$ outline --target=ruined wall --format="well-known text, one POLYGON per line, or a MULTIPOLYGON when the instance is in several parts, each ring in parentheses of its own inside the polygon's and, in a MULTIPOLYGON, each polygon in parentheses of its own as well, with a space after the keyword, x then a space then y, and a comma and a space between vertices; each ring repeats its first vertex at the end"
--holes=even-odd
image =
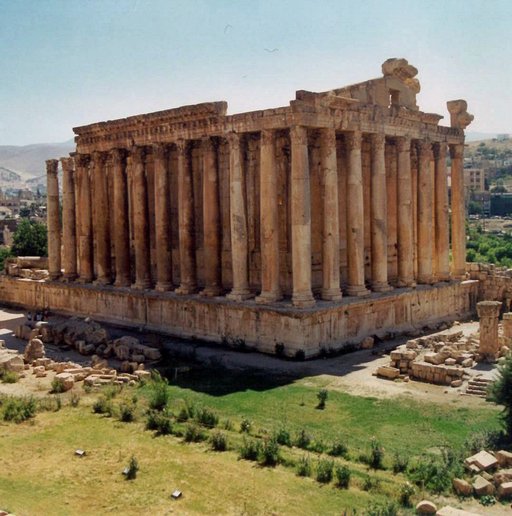
POLYGON ((471 263, 467 263, 466 267, 469 278, 473 280, 479 280, 479 300, 486 300, 501 301, 503 304, 502 311, 507 312, 511 310, 512 292, 512 270, 490 264, 471 263))

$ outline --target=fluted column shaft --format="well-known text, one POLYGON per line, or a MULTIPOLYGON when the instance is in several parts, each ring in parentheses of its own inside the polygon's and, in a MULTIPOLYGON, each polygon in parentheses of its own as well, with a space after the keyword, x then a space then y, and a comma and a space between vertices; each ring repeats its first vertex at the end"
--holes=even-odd
POLYGON ((168 167, 168 157, 166 145, 161 144, 153 145, 154 173, 155 178, 154 185, 155 213, 156 253, 157 277, 156 290, 163 291, 167 291, 172 289, 172 257, 170 225, 170 181, 168 167))
POLYGON ((244 194, 245 182, 244 172, 242 164, 243 160, 241 152, 241 143, 239 135, 235 133, 228 134, 229 152, 230 192, 230 218, 232 262, 233 288, 228 297, 233 300, 240 301, 250 298, 248 266, 248 238, 246 208, 245 198, 244 194))
POLYGON ((279 238, 277 178, 275 156, 274 133, 270 130, 262 130, 260 138, 260 233, 261 241, 260 245, 261 253, 261 293, 255 300, 260 303, 272 303, 282 298, 279 278, 279 238))
POLYGON ((362 164, 361 155, 362 135, 360 131, 349 133, 346 134, 346 139, 348 158, 347 191, 347 257, 348 265, 347 294, 355 296, 364 296, 370 293, 365 287, 364 264, 364 205, 362 164))
POLYGON ((110 230, 108 199, 108 189, 107 176, 105 166, 107 154, 100 152, 96 152, 92 153, 93 165, 94 196, 93 211, 93 230, 95 242, 95 262, 96 284, 107 284, 111 282, 110 230))
POLYGON ((75 172, 79 186, 78 191, 78 204, 80 212, 79 223, 79 243, 78 247, 79 255, 79 278, 80 282, 90 282, 93 278, 93 260, 92 237, 92 208, 91 185, 89 170, 89 156, 77 154, 75 157, 75 172))
POLYGON ((133 193, 134 227, 135 267, 135 282, 132 288, 143 289, 150 288, 151 284, 149 245, 148 201, 147 196, 147 184, 145 174, 145 149, 142 147, 133 147, 131 152, 133 173, 133 193))
POLYGON ((63 240, 62 255, 62 263, 64 271, 64 278, 69 281, 74 280, 77 276, 77 259, 76 236, 76 217, 75 188, 74 165, 72 158, 61 158, 61 162, 63 171, 63 181, 62 224, 63 228, 62 235, 63 240))
POLYGON ((192 174, 188 150, 188 142, 180 138, 176 143, 178 162, 178 198, 179 220, 179 244, 180 266, 180 287, 176 289, 176 293, 184 295, 194 293, 197 287, 196 268, 195 241, 194 208, 194 198, 192 174))
POLYGON ((413 217, 412 189, 410 143, 410 138, 400 137, 397 140, 398 162, 398 186, 397 190, 398 206, 398 223, 397 228, 398 250, 398 287, 408 287, 414 285, 414 264, 413 241, 414 243, 413 228, 414 224, 413 217))
POLYGON ((204 236, 203 255, 205 287, 200 294, 206 296, 219 296, 222 290, 221 279, 221 254, 219 181, 215 144, 210 137, 205 137, 202 141, 203 187, 203 238, 204 236))
POLYGON ((432 248, 433 236, 432 231, 433 227, 432 223, 434 215, 433 204, 433 195, 431 171, 430 165, 432 158, 432 146, 430 142, 421 140, 418 144, 418 239, 417 247, 418 259, 418 283, 429 284, 433 283, 433 263, 432 248))
POLYGON ((386 178, 385 141, 385 134, 372 134, 371 139, 371 250, 372 290, 379 292, 384 292, 392 289, 388 284, 388 268, 387 257, 388 253, 387 244, 387 201, 386 178))
POLYGON ((443 143, 434 144, 435 174, 435 238, 437 281, 448 281, 450 278, 449 255, 449 221, 448 198, 447 171, 446 160, 447 146, 443 143))
POLYGON ((452 223, 452 276, 457 279, 463 279, 465 275, 466 245, 465 224, 464 182, 463 173, 463 164, 464 144, 458 144, 456 145, 450 145, 451 165, 451 201, 452 223))
POLYGON ((323 201, 322 254, 322 284, 321 297, 325 300, 340 300, 342 296, 340 288, 339 230, 339 210, 336 144, 336 134, 334 129, 323 129, 320 134, 320 160, 322 193, 323 201))
POLYGON ((131 282, 130 253, 129 228, 128 193, 126 170, 126 157, 125 152, 121 149, 114 149, 112 152, 112 165, 114 188, 114 195, 113 195, 115 223, 116 230, 113 236, 114 240, 115 258, 115 286, 122 287, 128 287, 131 282))
POLYGON ((49 277, 53 280, 58 279, 61 275, 61 233, 59 209, 58 163, 58 160, 51 159, 46 161, 47 177, 47 217, 48 239, 49 277))

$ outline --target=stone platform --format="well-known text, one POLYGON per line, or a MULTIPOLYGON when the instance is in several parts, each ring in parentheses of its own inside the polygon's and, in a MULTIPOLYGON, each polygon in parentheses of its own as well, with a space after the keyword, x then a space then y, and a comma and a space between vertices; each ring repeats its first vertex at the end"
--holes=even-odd
POLYGON ((224 298, 206 298, 157 292, 153 290, 142 291, 89 284, 66 283, 55 281, 40 281, 0 276, 0 302, 5 305, 19 307, 29 310, 46 309, 62 314, 88 316, 106 323, 146 330, 188 339, 195 339, 238 347, 252 348, 265 353, 279 353, 291 357, 303 354, 307 359, 325 351, 341 350, 348 345, 357 344, 366 336, 405 332, 435 323, 465 318, 475 313, 479 284, 478 280, 456 281, 411 289, 397 289, 384 293, 374 293, 368 298, 344 297, 341 302, 318 301, 313 308, 296 308, 287 300, 267 307, 251 301, 237 302, 224 298))

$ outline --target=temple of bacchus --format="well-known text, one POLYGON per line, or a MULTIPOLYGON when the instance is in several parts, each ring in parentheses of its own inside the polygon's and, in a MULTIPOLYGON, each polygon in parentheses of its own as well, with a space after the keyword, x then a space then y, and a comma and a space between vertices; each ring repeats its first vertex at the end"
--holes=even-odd
POLYGON ((463 316, 475 311, 477 281, 465 281, 465 224, 463 174, 464 129, 472 120, 464 100, 447 101, 450 126, 439 125, 442 116, 420 111, 415 100, 420 88, 416 69, 403 59, 388 59, 382 66, 382 77, 321 93, 298 91, 288 106, 232 115, 227 114, 227 102, 212 102, 76 127, 76 151, 60 160, 63 174, 60 194, 57 159, 47 161, 48 192, 49 282, 2 280, 1 298, 27 306, 39 306, 179 336, 251 347, 267 352, 313 356, 323 349, 339 349, 370 335, 401 331, 463 316), (451 197, 447 184, 451 174, 451 197))

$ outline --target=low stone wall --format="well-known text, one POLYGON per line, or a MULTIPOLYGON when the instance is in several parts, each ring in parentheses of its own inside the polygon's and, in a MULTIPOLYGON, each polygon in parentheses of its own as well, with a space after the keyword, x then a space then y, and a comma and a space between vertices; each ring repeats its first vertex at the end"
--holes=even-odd
POLYGON ((466 269, 470 279, 479 281, 479 300, 485 300, 500 301, 504 303, 503 308, 504 312, 510 311, 512 298, 512 269, 508 269, 503 267, 498 267, 492 264, 472 263, 466 263, 466 269))
POLYGON ((237 303, 223 298, 210 299, 149 291, 139 292, 120 288, 28 280, 2 275, 0 279, 0 300, 3 304, 31 309, 47 309, 64 314, 90 316, 96 320, 128 327, 136 327, 184 338, 202 340, 239 347, 253 348, 266 353, 281 353, 287 356, 313 357, 325 351, 338 351, 349 345, 358 344, 367 336, 406 332, 437 323, 468 317, 474 313, 478 295, 478 281, 444 283, 434 286, 419 286, 415 289, 400 289, 362 299, 347 297, 340 303, 320 301, 313 308, 303 309, 293 308, 289 302, 283 302, 271 307, 259 305, 254 302, 237 303))
POLYGON ((424 381, 430 383, 444 385, 450 385, 455 381, 462 379, 464 372, 462 368, 452 366, 440 365, 435 365, 425 362, 420 361, 418 362, 413 362, 411 368, 411 377, 417 380, 424 381))

